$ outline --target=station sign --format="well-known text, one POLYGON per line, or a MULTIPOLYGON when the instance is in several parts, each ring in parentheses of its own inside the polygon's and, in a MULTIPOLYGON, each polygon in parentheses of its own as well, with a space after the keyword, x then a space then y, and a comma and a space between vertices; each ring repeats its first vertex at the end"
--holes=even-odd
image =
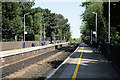
POLYGON ((93 34, 96 34, 96 31, 93 31, 93 34))
POLYGON ((27 31, 25 31, 24 34, 27 34, 27 31))

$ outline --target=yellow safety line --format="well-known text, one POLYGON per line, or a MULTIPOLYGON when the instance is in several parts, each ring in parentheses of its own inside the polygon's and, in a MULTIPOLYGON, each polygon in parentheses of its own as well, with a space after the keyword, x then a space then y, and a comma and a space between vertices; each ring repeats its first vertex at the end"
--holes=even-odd
POLYGON ((77 64, 74 72, 71 80, 75 80, 76 78, 79 67, 82 57, 84 49, 84 43, 83 46, 81 54, 79 60, 77 64))

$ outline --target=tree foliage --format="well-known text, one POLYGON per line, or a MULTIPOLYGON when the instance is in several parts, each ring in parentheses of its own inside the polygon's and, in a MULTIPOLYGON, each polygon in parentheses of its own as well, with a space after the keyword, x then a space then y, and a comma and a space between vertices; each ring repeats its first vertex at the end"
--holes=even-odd
MULTIPOLYGON (((26 37, 26 41, 30 41, 39 40, 35 38, 39 36, 36 35, 40 35, 40 32, 42 26, 42 36, 44 36, 44 25, 45 27, 45 35, 48 39, 49 37, 51 41, 56 38, 56 40, 63 40, 65 38, 67 40, 69 40, 71 36, 70 27, 71 26, 67 23, 68 21, 68 19, 65 19, 63 15, 54 13, 50 13, 52 12, 48 9, 43 9, 39 7, 35 8, 31 8, 34 4, 34 2, 2 2, 2 14, 3 12, 2 19, 2 23, 3 21, 2 28, 2 35, 3 41, 13 41, 15 40, 15 36, 17 36, 17 40, 19 41, 23 40, 24 20, 24 14, 29 13, 29 14, 25 16, 25 27, 27 32, 26 37)), ((44 38, 45 37, 42 37, 42 41, 44 38)))
MULTIPOLYGON (((98 42, 107 42, 108 38, 108 3, 106 2, 107 3, 101 2, 93 2, 95 3, 88 2, 84 2, 83 4, 82 2, 82 7, 86 7, 86 9, 84 13, 82 14, 83 20, 83 26, 80 27, 82 27, 81 31, 82 30, 81 32, 85 38, 85 36, 90 36, 91 32, 92 31, 90 30, 95 31, 95 18, 96 20, 95 16, 96 18, 95 14, 91 13, 94 12, 98 13, 97 14, 97 24, 98 22, 97 26, 98 42)), ((119 43, 120 35, 119 30, 120 30, 119 28, 120 24, 119 22, 120 18, 119 13, 120 15, 119 9, 120 11, 120 2, 114 3, 116 2, 111 2, 111 41, 114 45, 115 41, 117 43, 119 43)))

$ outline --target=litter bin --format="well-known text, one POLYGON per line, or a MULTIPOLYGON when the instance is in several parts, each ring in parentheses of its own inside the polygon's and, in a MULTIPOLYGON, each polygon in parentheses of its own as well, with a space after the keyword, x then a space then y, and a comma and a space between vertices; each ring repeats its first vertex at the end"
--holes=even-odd
POLYGON ((44 42, 41 42, 42 47, 44 44, 44 42))
POLYGON ((38 46, 36 43, 32 43, 32 47, 38 46))

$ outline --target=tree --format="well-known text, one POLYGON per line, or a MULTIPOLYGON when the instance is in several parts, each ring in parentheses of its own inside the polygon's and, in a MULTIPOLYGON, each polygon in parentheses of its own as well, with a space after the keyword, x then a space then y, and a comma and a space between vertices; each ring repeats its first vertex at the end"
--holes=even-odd
MULTIPOLYGON (((39 7, 30 9, 34 4, 34 2, 28 2, 30 1, 26 2, 3 2, 3 6, 2 7, 3 9, 2 14, 3 12, 2 21, 3 21, 2 28, 3 26, 2 30, 3 34, 2 37, 3 35, 3 41, 13 41, 15 40, 15 36, 17 36, 17 40, 19 41, 23 40, 24 27, 23 23, 24 25, 24 14, 29 13, 29 15, 26 15, 25 18, 25 31, 27 31, 26 37, 26 41, 32 41, 30 40, 35 41, 33 40, 37 39, 38 41, 38 36, 37 37, 36 39, 36 36, 36 35, 41 35, 40 34, 41 26, 42 28, 42 35, 43 35, 44 29, 43 27, 45 23, 45 29, 46 27, 45 31, 46 33, 45 35, 51 39, 51 43, 54 38, 56 34, 57 36, 58 34, 58 38, 56 39, 64 39, 65 36, 68 41, 71 35, 69 24, 67 24, 68 20, 69 19, 65 19, 63 15, 54 13, 50 13, 52 12, 48 9, 43 9, 39 7)), ((42 39, 43 41, 43 37, 42 36, 42 39)))
POLYGON ((24 18, 24 13, 25 13, 30 10, 32 5, 33 5, 33 2, 22 2, 24 3, 18 2, 2 2, 2 21, 3 19, 2 23, 3 21, 2 28, 2 35, 3 41, 14 41, 15 39, 15 37, 16 35, 18 40, 22 40, 23 38, 23 18, 24 20, 23 16, 24 18))
MULTIPOLYGON (((120 4, 119 6, 120 2, 113 2, 109 3, 111 4, 110 8, 111 6, 111 43, 117 45, 119 45, 120 43, 119 39, 120 41, 120 25, 119 20, 120 22, 120 15, 119 17, 120 11, 119 12, 120 8, 120 4)), ((103 10, 104 14, 104 15, 107 21, 108 22, 108 2, 103 4, 104 8, 104 12, 103 10)), ((107 24, 108 24, 108 23, 107 23, 107 24)))
POLYGON ((86 36, 90 36, 90 32, 91 30, 95 31, 96 27, 95 29, 95 18, 96 20, 95 16, 96 17, 92 12, 96 12, 98 14, 97 17, 98 17, 97 20, 98 21, 97 28, 98 28, 97 33, 98 37, 98 41, 102 41, 106 42, 107 38, 107 32, 106 34, 107 31, 106 22, 107 24, 106 19, 103 15, 103 2, 94 2, 96 3, 86 4, 87 6, 85 11, 82 15, 84 24, 86 25, 83 25, 87 27, 83 28, 82 32, 86 32, 88 32, 83 34, 86 36), (89 35, 88 33, 89 31, 89 35), (102 35, 101 33, 102 31, 102 35), (87 31, 86 30, 87 28, 87 31))

